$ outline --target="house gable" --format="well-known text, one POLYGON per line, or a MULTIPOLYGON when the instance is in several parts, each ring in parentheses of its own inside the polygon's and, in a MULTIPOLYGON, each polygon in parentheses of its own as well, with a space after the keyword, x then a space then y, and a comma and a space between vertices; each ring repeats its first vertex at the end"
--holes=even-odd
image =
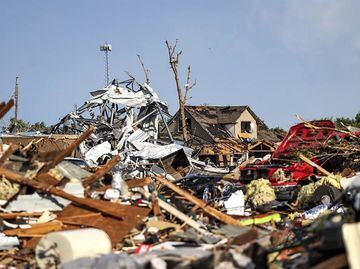
MULTIPOLYGON (((263 123, 248 106, 185 106, 186 118, 190 119, 190 133, 200 138, 210 142, 217 140, 215 139, 242 138, 257 139, 258 131, 258 126, 265 126, 263 123)), ((180 113, 179 111, 172 117, 168 123, 171 133, 176 134, 181 134, 181 131, 179 127, 180 119, 180 113)))

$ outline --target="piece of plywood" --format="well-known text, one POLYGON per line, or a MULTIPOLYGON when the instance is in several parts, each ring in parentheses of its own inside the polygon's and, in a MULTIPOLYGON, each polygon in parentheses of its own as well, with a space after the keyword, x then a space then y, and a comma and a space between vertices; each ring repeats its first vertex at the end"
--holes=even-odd
POLYGON ((118 243, 122 241, 122 239, 148 215, 151 209, 147 208, 134 206, 122 205, 124 214, 123 220, 97 214, 92 211, 71 204, 58 214, 57 220, 67 223, 82 225, 89 227, 94 227, 102 230, 106 232, 109 236, 114 247, 118 243))

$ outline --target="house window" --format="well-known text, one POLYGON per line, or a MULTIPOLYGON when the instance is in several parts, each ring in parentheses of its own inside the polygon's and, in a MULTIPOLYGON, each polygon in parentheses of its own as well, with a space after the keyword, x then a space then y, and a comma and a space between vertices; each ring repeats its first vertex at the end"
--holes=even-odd
POLYGON ((241 124, 241 132, 244 133, 252 133, 253 131, 252 125, 250 121, 242 121, 241 124))
MULTIPOLYGON (((191 131, 191 120, 190 118, 186 118, 186 122, 187 130, 190 131, 191 131)), ((182 131, 182 123, 181 116, 179 116, 178 121, 178 130, 179 132, 182 131)))

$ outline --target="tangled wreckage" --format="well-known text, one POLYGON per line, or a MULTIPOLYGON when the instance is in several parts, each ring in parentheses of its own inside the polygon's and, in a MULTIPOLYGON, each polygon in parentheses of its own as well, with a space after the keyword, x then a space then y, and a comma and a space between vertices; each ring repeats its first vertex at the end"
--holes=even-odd
MULTIPOLYGON (((83 105, 67 115, 54 126, 50 135, 32 136, 25 144, 10 142, 9 137, 3 134, 0 150, 1 226, 0 248, 1 252, 0 263, 7 267, 44 268, 265 268, 360 268, 359 254, 360 248, 360 131, 351 127, 338 129, 331 121, 323 120, 301 123, 292 127, 282 141, 272 145, 272 152, 260 158, 251 155, 252 143, 249 139, 228 140, 236 150, 244 149, 242 156, 226 167, 218 167, 209 160, 199 160, 199 152, 189 143, 184 143, 175 139, 167 124, 170 117, 167 106, 147 83, 142 84, 132 78, 121 82, 115 80, 105 88, 91 93, 91 98, 83 105), (48 141, 56 145, 60 140, 67 145, 44 151, 40 149, 48 141), (159 129, 166 129, 168 140, 161 139, 159 129), (68 141, 65 135, 71 135, 75 138, 68 141)), ((14 103, 0 103, 0 119, 10 110, 14 103)))

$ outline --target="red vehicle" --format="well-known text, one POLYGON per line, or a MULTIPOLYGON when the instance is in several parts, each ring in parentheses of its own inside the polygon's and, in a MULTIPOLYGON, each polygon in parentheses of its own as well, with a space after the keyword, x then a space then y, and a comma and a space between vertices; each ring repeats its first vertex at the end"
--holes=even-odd
MULTIPOLYGON (((296 185, 298 181, 301 181, 309 176, 317 173, 313 167, 305 163, 299 161, 296 157, 296 152, 307 149, 312 150, 317 150, 333 139, 338 139, 346 137, 346 134, 336 131, 334 122, 327 120, 318 120, 309 122, 312 127, 310 127, 305 123, 301 123, 291 127, 288 133, 277 148, 273 153, 270 160, 262 162, 257 162, 248 165, 242 170, 241 177, 243 181, 248 181, 257 178, 267 178, 275 185, 288 185, 289 183, 292 185, 296 185), (287 178, 292 179, 291 182, 281 183, 272 175, 280 168, 283 170, 287 178)), ((312 159, 316 162, 317 160, 312 159)))

